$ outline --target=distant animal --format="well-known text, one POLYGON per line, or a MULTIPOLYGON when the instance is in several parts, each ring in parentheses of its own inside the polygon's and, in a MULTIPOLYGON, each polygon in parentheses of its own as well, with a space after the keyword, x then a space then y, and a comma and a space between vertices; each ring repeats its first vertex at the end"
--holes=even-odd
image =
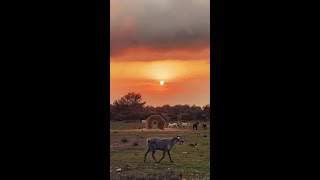
POLYGON ((182 122, 182 127, 186 127, 190 125, 190 123, 186 123, 182 122))
POLYGON ((197 143, 193 144, 190 143, 190 146, 197 147, 197 143))
POLYGON ((199 122, 195 123, 193 125, 193 130, 196 129, 197 130, 199 122))
POLYGON ((203 124, 202 127, 204 130, 206 129, 207 125, 205 124, 203 124))
POLYGON ((184 154, 185 156, 190 153, 188 152, 182 152, 182 154, 184 154))
POLYGON ((147 154, 151 151, 152 152, 152 156, 156 163, 160 163, 163 158, 164 158, 166 153, 168 154, 171 162, 172 164, 173 162, 171 158, 170 152, 173 146, 178 142, 183 142, 183 140, 181 136, 175 136, 177 137, 169 138, 164 138, 166 139, 158 138, 148 138, 147 141, 147 150, 144 157, 144 162, 146 162, 146 158, 147 154), (162 150, 163 152, 163 156, 158 162, 154 156, 156 151, 156 150, 162 150))
POLYGON ((168 127, 174 127, 178 128, 179 124, 178 126, 178 123, 169 123, 168 127))
POLYGON ((146 123, 146 120, 142 120, 142 123, 146 123))

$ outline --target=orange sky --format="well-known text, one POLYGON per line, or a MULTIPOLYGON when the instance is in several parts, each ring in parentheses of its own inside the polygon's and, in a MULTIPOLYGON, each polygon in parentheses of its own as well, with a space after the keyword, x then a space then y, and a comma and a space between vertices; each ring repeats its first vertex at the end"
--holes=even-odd
POLYGON ((110 103, 120 98, 129 92, 137 92, 142 94, 142 98, 148 103, 145 105, 161 106, 165 104, 175 105, 178 104, 186 104, 203 106, 210 103, 210 45, 209 10, 207 7, 210 0, 198 0, 196 1, 186 0, 179 4, 178 1, 149 0, 135 0, 134 2, 127 0, 111 0, 111 35, 110 50, 111 54, 110 61, 111 82, 110 87, 110 103), (181 3, 183 4, 183 9, 190 12, 180 12, 176 10, 181 7, 181 3), (161 80, 165 82, 164 86, 159 85, 161 80), (188 13, 193 16, 186 16, 188 13), (172 18, 168 19, 171 14, 172 18))

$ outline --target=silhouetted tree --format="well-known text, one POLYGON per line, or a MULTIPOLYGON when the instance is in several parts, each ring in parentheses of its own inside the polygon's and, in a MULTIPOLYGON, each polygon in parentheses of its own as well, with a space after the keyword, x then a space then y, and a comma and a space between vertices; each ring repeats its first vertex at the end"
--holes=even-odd
POLYGON ((140 93, 137 93, 131 92, 129 93, 121 98, 121 99, 115 101, 114 104, 116 108, 121 106, 129 108, 131 110, 133 110, 142 109, 146 102, 142 102, 142 98, 140 93))
POLYGON ((117 112, 122 114, 122 115, 126 116, 126 119, 132 118, 133 120, 136 119, 140 119, 138 115, 140 114, 138 113, 142 113, 142 111, 146 102, 144 101, 142 101, 142 97, 140 93, 130 92, 129 93, 121 98, 121 99, 114 101, 113 105, 114 107, 117 112))
POLYGON ((146 102, 142 100, 141 94, 133 92, 129 92, 128 94, 110 104, 110 120, 120 121, 127 120, 139 120, 144 119, 149 116, 153 114, 157 114, 159 115, 166 116, 167 119, 171 121, 182 120, 201 120, 210 119, 210 104, 206 105, 202 107, 194 105, 193 106, 187 105, 189 104, 181 105, 182 104, 172 106, 168 105, 159 106, 155 107, 149 105, 145 107, 146 102))
POLYGON ((193 118, 193 120, 200 120, 201 119, 200 116, 201 116, 203 112, 200 106, 193 105, 190 109, 191 109, 191 113, 193 118))
POLYGON ((206 118, 209 119, 210 119, 210 104, 203 106, 203 112, 206 118))

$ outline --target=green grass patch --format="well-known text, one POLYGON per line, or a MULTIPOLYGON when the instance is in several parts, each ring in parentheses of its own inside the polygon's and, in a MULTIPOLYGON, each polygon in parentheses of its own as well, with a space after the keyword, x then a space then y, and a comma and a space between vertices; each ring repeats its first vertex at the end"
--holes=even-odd
MULTIPOLYGON (((171 170, 182 174, 183 178, 190 179, 203 179, 206 175, 206 179, 210 177, 210 153, 210 125, 207 121, 207 130, 198 129, 198 131, 187 130, 175 132, 177 131, 129 131, 134 127, 138 128, 138 123, 111 123, 110 136, 111 145, 110 148, 110 164, 112 173, 116 172, 116 168, 122 167, 126 163, 130 170, 120 172, 120 174, 116 173, 111 175, 116 178, 133 172, 137 174, 142 173, 160 173, 166 170, 171 170), (166 154, 164 159, 156 166, 150 152, 148 155, 145 164, 143 161, 147 146, 146 139, 152 137, 157 137, 170 138, 177 135, 181 135, 185 141, 185 142, 180 145, 178 143, 172 148, 171 153, 173 163, 171 163, 167 154, 166 154), (125 138, 127 139, 127 144, 120 141, 125 138), (197 147, 191 147, 190 143, 194 144, 197 143, 197 147), (204 137, 205 134, 208 137, 204 137), (113 132, 117 131, 117 133, 113 132)), ((162 156, 162 151, 157 150, 155 156, 158 161, 162 156)), ((144 128, 143 124, 141 128, 144 128)))

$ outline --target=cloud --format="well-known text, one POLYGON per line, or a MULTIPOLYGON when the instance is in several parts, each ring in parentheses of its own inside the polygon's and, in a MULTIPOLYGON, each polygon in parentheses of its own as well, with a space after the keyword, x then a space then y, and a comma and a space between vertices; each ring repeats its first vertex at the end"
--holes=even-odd
POLYGON ((157 61, 162 60, 160 61, 167 60, 209 60, 210 58, 210 48, 200 49, 194 48, 196 49, 191 50, 181 49, 175 49, 158 51, 153 49, 147 48, 129 48, 127 49, 122 51, 121 54, 118 54, 111 57, 111 61, 157 61))
MULTIPOLYGON (((123 0, 111 0, 111 1, 110 48, 111 58, 117 59, 119 57, 128 55, 128 53, 135 54, 135 58, 127 58, 127 60, 145 60, 149 59, 142 54, 151 54, 151 60, 157 60, 164 52, 165 56, 160 58, 179 58, 188 59, 185 52, 196 54, 202 52, 210 47, 210 0, 123 0)), ((209 58, 203 54, 194 58, 209 58)))

